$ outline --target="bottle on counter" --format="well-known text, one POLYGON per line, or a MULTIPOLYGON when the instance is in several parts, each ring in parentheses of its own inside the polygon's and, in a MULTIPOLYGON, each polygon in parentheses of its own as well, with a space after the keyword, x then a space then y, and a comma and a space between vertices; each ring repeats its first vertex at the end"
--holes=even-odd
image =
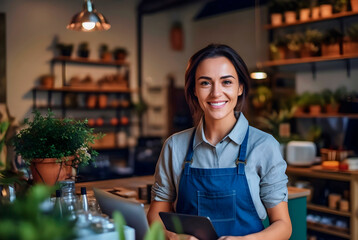
POLYGON ((88 210, 88 202, 86 190, 86 187, 81 187, 81 192, 80 201, 81 207, 86 213, 88 210))
POLYGON ((56 190, 56 197, 54 205, 54 210, 56 215, 57 214, 61 217, 63 217, 63 204, 61 196, 61 190, 56 190))

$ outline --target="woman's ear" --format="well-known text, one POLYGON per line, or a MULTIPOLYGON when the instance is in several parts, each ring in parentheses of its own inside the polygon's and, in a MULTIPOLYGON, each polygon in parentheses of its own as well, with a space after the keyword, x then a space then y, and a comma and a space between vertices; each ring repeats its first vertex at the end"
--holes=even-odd
POLYGON ((239 84, 239 87, 238 96, 241 96, 243 92, 243 88, 244 88, 243 84, 239 84))

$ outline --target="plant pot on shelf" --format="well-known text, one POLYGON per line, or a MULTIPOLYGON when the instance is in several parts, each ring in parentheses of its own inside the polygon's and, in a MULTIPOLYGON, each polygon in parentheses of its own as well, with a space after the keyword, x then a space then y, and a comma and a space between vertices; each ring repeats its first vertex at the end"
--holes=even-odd
POLYGON ((90 108, 95 108, 97 103, 97 95, 93 94, 89 94, 91 95, 88 95, 87 100, 87 107, 90 108))
POLYGON ((70 157, 66 157, 59 161, 57 158, 43 158, 33 159, 31 163, 30 167, 32 174, 34 183, 42 183, 48 185, 54 185, 56 182, 68 179, 74 177, 73 173, 72 162, 75 157, 71 155, 70 157))
POLYGON ((351 5, 351 10, 354 12, 358 12, 358 0, 352 0, 350 1, 351 5))
POLYGON ((322 51, 322 56, 339 56, 340 54, 340 50, 339 43, 335 43, 337 44, 322 44, 321 53, 322 51))
POLYGON ((331 17, 333 12, 333 6, 330 4, 324 4, 320 5, 320 14, 321 18, 331 17))
POLYGON ((284 13, 285 19, 285 23, 289 24, 297 22, 296 21, 296 12, 294 11, 287 11, 285 12, 284 13))
POLYGON ((337 114, 339 109, 339 104, 326 104, 325 109, 326 109, 326 113, 329 114, 337 114))
POLYGON ((343 44, 343 53, 345 54, 349 54, 358 53, 358 42, 350 41, 345 41, 343 44))
POLYGON ((281 13, 274 13, 270 15, 271 21, 271 25, 276 26, 282 25, 282 18, 283 18, 281 13))
POLYGON ((318 5, 317 7, 313 7, 311 13, 311 19, 316 20, 320 18, 320 8, 318 5))
POLYGON ((300 21, 308 21, 310 17, 310 9, 308 8, 302 8, 304 9, 300 9, 299 16, 300 21))
POLYGON ((40 82, 42 87, 49 88, 53 88, 54 86, 54 76, 52 75, 44 75, 40 77, 40 82))
POLYGON ((309 111, 310 115, 319 115, 321 112, 321 106, 319 105, 310 105, 309 107, 309 111))
POLYGON ((106 108, 107 106, 107 100, 108 98, 106 94, 100 94, 98 98, 98 104, 100 108, 106 108))

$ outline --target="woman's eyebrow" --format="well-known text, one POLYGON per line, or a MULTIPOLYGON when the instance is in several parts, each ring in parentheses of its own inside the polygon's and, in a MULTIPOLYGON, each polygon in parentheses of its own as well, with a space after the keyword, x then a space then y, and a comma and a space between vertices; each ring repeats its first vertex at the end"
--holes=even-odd
POLYGON ((221 77, 220 78, 220 79, 233 78, 235 79, 235 77, 231 75, 226 75, 221 77))
POLYGON ((200 78, 199 76, 197 80, 202 79, 208 80, 212 80, 213 79, 207 76, 200 76, 200 78))

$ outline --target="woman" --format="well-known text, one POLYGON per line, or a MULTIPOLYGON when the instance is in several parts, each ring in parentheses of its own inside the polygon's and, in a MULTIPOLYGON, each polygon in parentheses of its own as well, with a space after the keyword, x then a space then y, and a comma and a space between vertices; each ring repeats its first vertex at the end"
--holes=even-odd
MULTIPOLYGON (((195 121, 195 127, 173 135, 167 139, 164 145, 156 167, 155 180, 152 190, 153 199, 148 214, 148 222, 152 222, 160 219, 158 213, 174 211, 178 213, 209 216, 220 239, 256 239, 275 240, 286 239, 290 237, 292 229, 287 206, 287 178, 285 174, 286 164, 281 155, 277 141, 270 135, 248 125, 248 121, 241 112, 249 89, 248 85, 249 77, 246 65, 238 54, 229 46, 212 44, 192 55, 185 74, 185 95, 195 121), (264 229, 262 222, 268 215, 270 222, 270 226, 264 229)), ((167 232, 167 237, 171 239, 178 238, 174 233, 167 232)))

